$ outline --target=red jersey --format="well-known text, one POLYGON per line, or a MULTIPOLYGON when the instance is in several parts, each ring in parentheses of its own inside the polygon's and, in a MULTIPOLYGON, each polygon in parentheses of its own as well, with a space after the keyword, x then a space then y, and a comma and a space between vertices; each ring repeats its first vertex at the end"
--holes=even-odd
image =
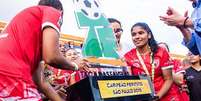
POLYGON ((59 69, 52 67, 48 65, 47 66, 45 70, 45 72, 48 72, 49 73, 46 77, 47 80, 51 80, 49 82, 54 85, 59 85, 68 86, 75 83, 76 82, 80 81, 80 74, 79 76, 80 71, 66 70, 59 69))
MULTIPOLYGON (((185 70, 181 64, 181 61, 176 59, 173 59, 172 61, 174 65, 173 69, 173 73, 175 73, 175 75, 182 73, 185 73, 185 70)), ((189 96, 186 91, 183 91, 181 87, 180 91, 180 95, 182 96, 181 99, 182 97, 182 101, 190 101, 189 96)), ((185 80, 184 80, 182 85, 181 86, 177 86, 180 87, 183 85, 187 85, 186 84, 185 80)))
MULTIPOLYGON (((153 60, 154 66, 154 82, 153 80, 154 88, 156 93, 161 89, 163 85, 165 80, 164 80, 162 72, 163 68, 164 69, 172 68, 173 66, 171 60, 170 62, 170 57, 167 51, 164 49, 160 47, 159 47, 157 51, 154 55, 154 62, 153 60)), ((125 54, 124 56, 126 61, 129 66, 131 66, 132 74, 135 75, 146 74, 141 64, 139 59, 138 58, 136 51, 136 49, 132 49, 132 50, 125 54)), ((173 101, 178 101, 180 100, 176 100, 180 98, 178 89, 176 85, 172 85, 170 89, 166 95, 159 100, 162 101, 171 101, 171 99, 176 99, 173 101), (173 98, 174 97, 176 98, 173 98)), ((150 75, 152 75, 152 64, 150 62, 150 54, 145 54, 142 58, 145 64, 150 75)))
POLYGON ((181 61, 176 59, 173 59, 172 61, 174 66, 173 68, 173 72, 176 74, 179 73, 184 73, 185 71, 185 70, 181 64, 181 61))
POLYGON ((52 84, 57 85, 63 85, 68 86, 69 84, 69 80, 71 76, 72 71, 68 70, 63 70, 59 69, 49 66, 47 66, 47 70, 52 72, 53 73, 49 76, 51 76, 52 84))
POLYGON ((55 29, 59 32, 60 28, 61 14, 61 12, 51 7, 45 6, 34 6, 24 10, 17 14, 0 35, 0 74, 6 75, 14 77, 22 78, 26 80, 32 81, 32 74, 35 70, 37 68, 38 64, 42 59, 42 31, 44 27, 49 26, 50 26, 55 29))

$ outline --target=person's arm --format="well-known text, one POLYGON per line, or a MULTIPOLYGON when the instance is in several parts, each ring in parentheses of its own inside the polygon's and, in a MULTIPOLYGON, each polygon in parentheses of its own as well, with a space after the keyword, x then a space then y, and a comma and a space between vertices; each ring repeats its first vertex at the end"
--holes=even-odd
POLYGON ((45 80, 44 73, 44 67, 45 69, 44 63, 40 63, 38 67, 33 76, 33 79, 38 88, 42 91, 44 95, 50 99, 52 101, 63 101, 63 99, 61 98, 50 84, 49 82, 45 80))
POLYGON ((183 83, 183 77, 184 79, 183 73, 179 72, 181 73, 173 73, 173 81, 179 86, 181 86, 183 83))
POLYGON ((186 42, 189 42, 191 39, 192 35, 191 31, 187 28, 177 26, 179 27, 176 27, 180 30, 184 38, 185 43, 186 42))
POLYGON ((157 95, 159 98, 160 99, 161 98, 167 93, 171 86, 173 82, 172 73, 172 69, 164 69, 166 70, 162 70, 164 80, 166 81, 164 82, 162 87, 157 94, 157 95))
POLYGON ((184 15, 179 14, 176 10, 171 7, 168 7, 167 14, 168 15, 163 16, 159 16, 160 18, 160 20, 164 21, 164 23, 170 26, 181 26, 186 28, 190 28, 193 29, 193 22, 191 18, 189 17, 188 16, 188 12, 186 11, 184 15))
POLYGON ((181 43, 188 48, 193 54, 199 54, 199 51, 197 45, 196 38, 199 38, 199 36, 196 36, 194 32, 193 34, 192 32, 191 37, 189 40, 184 38, 183 42, 181 43))
POLYGON ((82 69, 86 71, 89 71, 88 67, 89 67, 87 63, 85 62, 87 61, 76 61, 77 63, 75 64, 73 63, 69 60, 65 58, 62 54, 59 49, 59 34, 54 28, 50 27, 45 27, 43 30, 43 36, 42 53, 42 57, 46 64, 51 65, 51 66, 63 69, 66 69, 77 70, 79 66, 79 69, 82 69))
POLYGON ((199 54, 199 52, 198 48, 196 44, 195 38, 199 36, 196 36, 194 32, 193 33, 187 28, 181 27, 177 27, 182 33, 184 38, 182 44, 186 46, 193 54, 199 54))
POLYGON ((190 28, 193 29, 194 27, 194 25, 192 20, 189 16, 188 19, 186 16, 185 19, 187 21, 183 22, 183 26, 184 25, 184 23, 186 28, 190 28))

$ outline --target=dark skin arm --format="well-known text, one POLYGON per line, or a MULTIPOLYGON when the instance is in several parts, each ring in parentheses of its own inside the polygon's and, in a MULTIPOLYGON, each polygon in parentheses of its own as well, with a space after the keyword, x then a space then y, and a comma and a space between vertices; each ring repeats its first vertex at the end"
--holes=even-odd
MULTIPOLYGON (((42 51, 42 55, 43 59, 47 64, 57 68, 69 70, 69 69, 71 70, 75 70, 75 64, 74 64, 69 60, 65 58, 62 54, 59 49, 59 34, 54 28, 50 27, 45 27, 43 31, 43 38, 42 51)), ((80 60, 81 61, 76 61, 77 66, 78 64, 79 70, 89 71, 88 67, 89 67, 88 63, 86 61, 80 60)))
POLYGON ((33 76, 33 79, 38 88, 42 91, 44 95, 50 99, 52 101, 64 101, 57 93, 54 89, 50 84, 49 82, 45 80, 44 73, 44 67, 45 69, 44 63, 40 63, 38 67, 33 76))
POLYGON ((159 97, 159 100, 161 98, 167 93, 171 86, 173 82, 172 73, 172 69, 165 69, 167 70, 163 70, 162 73, 163 73, 163 77, 165 81, 162 87, 158 93, 157 92, 157 96, 159 97))

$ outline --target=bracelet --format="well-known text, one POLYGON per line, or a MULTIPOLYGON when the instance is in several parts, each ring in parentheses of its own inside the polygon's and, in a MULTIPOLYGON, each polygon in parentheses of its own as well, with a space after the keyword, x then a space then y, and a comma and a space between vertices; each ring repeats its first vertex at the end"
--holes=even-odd
POLYGON ((78 65, 74 62, 71 63, 74 65, 74 70, 78 70, 79 69, 78 65))
POLYGON ((186 23, 189 17, 186 17, 184 21, 183 26, 185 28, 187 28, 186 23))

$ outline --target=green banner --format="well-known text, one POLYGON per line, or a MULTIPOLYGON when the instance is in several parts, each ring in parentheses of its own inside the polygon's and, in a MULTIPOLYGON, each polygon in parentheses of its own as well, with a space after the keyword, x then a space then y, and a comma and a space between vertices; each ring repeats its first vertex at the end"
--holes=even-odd
POLYGON ((87 57, 90 56, 98 57, 115 58, 119 58, 119 57, 116 51, 116 41, 115 37, 111 28, 109 28, 109 23, 107 19, 101 11, 100 13, 100 8, 98 3, 97 0, 75 0, 74 3, 77 9, 75 11, 76 20, 80 29, 87 29, 88 31, 83 44, 82 52, 83 56, 87 57))

